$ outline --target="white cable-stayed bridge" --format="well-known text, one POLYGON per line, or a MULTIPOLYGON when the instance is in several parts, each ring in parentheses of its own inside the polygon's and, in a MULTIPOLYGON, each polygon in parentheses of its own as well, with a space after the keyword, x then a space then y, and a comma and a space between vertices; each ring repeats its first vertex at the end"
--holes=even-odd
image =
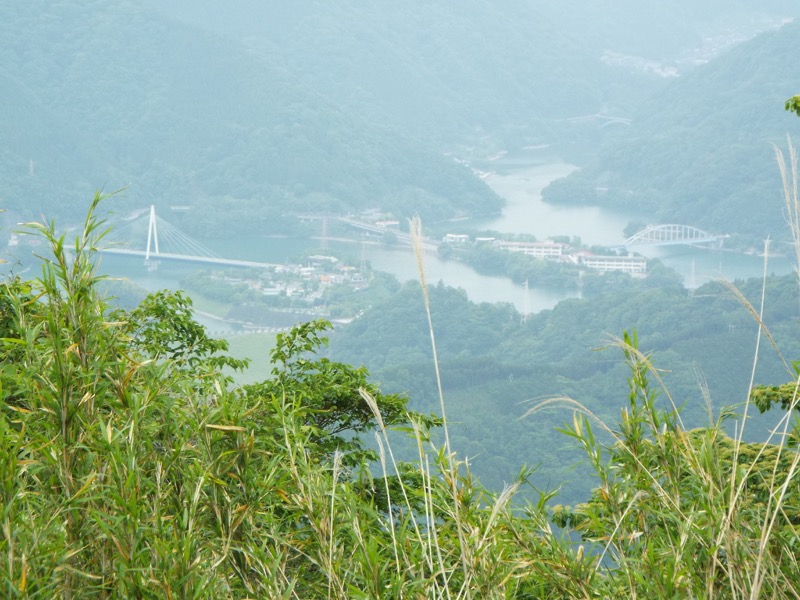
POLYGON ((162 218, 156 215, 155 207, 151 205, 149 211, 142 211, 124 224, 111 230, 105 240, 105 245, 98 250, 105 254, 143 257, 146 266, 150 269, 155 269, 161 260, 179 261, 213 265, 261 268, 275 268, 278 264, 225 258, 220 256, 162 218), (145 214, 149 215, 145 220, 145 214))

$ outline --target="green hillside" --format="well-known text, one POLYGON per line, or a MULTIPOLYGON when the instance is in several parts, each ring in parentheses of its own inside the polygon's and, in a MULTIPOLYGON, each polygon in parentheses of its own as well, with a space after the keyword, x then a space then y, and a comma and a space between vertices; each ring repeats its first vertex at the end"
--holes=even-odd
MULTIPOLYGON (((558 481, 568 502, 581 494, 583 472, 572 470, 578 456, 556 431, 570 417, 568 409, 538 413, 535 419, 519 419, 540 400, 564 394, 579 401, 602 419, 615 419, 625 398, 625 369, 612 340, 620 338, 624 330, 637 332, 641 350, 649 352, 673 401, 681 408, 686 427, 698 427, 709 423, 708 407, 702 396, 706 394, 716 416, 723 407, 744 402, 752 366, 757 323, 733 291, 718 283, 708 283, 690 296, 681 285, 653 278, 637 282, 625 276, 615 284, 609 282, 595 297, 563 301, 554 308, 531 316, 525 323, 511 305, 473 304, 462 291, 440 286, 431 287, 431 306, 445 394, 448 402, 452 438, 471 459, 473 468, 485 484, 499 490, 525 462, 539 465, 535 479, 542 486, 558 481)), ((333 358, 367 366, 385 390, 408 392, 411 406, 420 411, 436 410, 438 400, 428 331, 420 286, 407 283, 402 290, 332 336, 330 349, 333 358)), ((796 280, 790 275, 769 280, 764 321, 785 358, 800 355, 796 280)), ((759 358, 756 382, 776 385, 792 375, 771 347, 763 346, 759 358)), ((744 295, 757 305, 760 292, 760 281, 737 282, 744 295)), ((750 423, 751 432, 763 433, 756 423, 750 423)), ((664 390, 658 401, 668 403, 664 390)))
POLYGON ((798 124, 783 111, 783 101, 797 92, 798 78, 793 62, 789 60, 800 39, 800 22, 793 22, 774 32, 766 33, 733 49, 725 55, 673 82, 643 105, 627 129, 621 128, 617 137, 602 148, 596 160, 580 171, 546 189, 544 198, 555 203, 583 202, 651 214, 656 222, 675 222, 691 224, 714 232, 742 235, 751 240, 785 236, 780 184, 775 165, 773 143, 785 148, 787 134, 794 136, 798 124))

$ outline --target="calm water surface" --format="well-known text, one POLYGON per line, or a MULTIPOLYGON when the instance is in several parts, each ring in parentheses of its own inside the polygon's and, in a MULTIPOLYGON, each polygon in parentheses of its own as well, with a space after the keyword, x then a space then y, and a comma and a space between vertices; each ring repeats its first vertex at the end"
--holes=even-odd
POLYGON ((487 177, 486 182, 497 194, 506 199, 507 203, 500 217, 480 223, 486 228, 502 232, 532 234, 542 240, 552 236, 566 235, 570 237, 578 236, 587 245, 619 246, 625 239, 623 230, 632 217, 594 207, 560 207, 543 202, 541 192, 553 180, 565 177, 578 168, 573 165, 561 162, 545 164, 522 166, 505 170, 487 177))

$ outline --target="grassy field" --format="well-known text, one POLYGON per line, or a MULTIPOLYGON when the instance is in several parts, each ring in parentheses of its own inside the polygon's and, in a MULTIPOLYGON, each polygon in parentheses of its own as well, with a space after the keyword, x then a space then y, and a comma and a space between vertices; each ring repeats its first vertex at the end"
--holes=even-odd
POLYGON ((190 293, 195 310, 202 312, 209 313, 224 318, 227 314, 231 307, 231 304, 221 302, 207 297, 194 291, 190 293))
MULTIPOLYGON (((227 372, 233 376, 236 384, 244 384, 262 380, 267 377, 271 368, 269 364, 269 354, 275 345, 276 332, 232 332, 222 337, 229 343, 229 354, 233 357, 239 359, 249 359, 251 364, 245 372, 239 373, 227 372)), ((228 312, 231 305, 204 296, 195 292, 191 293, 193 305, 196 311, 224 317, 228 312)))
POLYGON ((253 332, 249 333, 234 334, 225 338, 229 344, 229 354, 238 359, 246 358, 251 361, 250 367, 245 372, 239 373, 233 373, 234 380, 239 384, 250 383, 266 379, 271 369, 269 362, 269 354, 275 345, 276 333, 253 332))

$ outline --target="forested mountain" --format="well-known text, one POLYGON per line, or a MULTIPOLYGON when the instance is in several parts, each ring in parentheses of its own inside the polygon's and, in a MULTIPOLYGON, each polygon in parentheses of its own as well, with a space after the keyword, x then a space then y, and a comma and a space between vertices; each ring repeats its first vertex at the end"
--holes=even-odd
POLYGON ((772 144, 785 148, 787 136, 797 134, 797 122, 783 111, 783 101, 795 93, 799 84, 795 65, 788 59, 800 41, 800 22, 794 21, 777 31, 765 33, 671 83, 641 106, 629 128, 620 128, 617 138, 609 141, 589 165, 545 190, 545 199, 554 202, 583 202, 653 214, 656 221, 687 223, 718 233, 742 234, 753 240, 786 236, 781 189, 772 144))
MULTIPOLYGON (((704 285, 690 296, 681 285, 653 279, 610 287, 595 297, 562 301, 554 309, 533 315, 524 323, 512 306, 470 303, 463 291, 437 286, 430 289, 432 312, 452 438, 457 447, 471 458, 474 470, 487 485, 499 489, 524 462, 539 465, 535 480, 541 485, 563 483, 568 501, 580 490, 582 476, 569 470, 577 460, 575 449, 564 443, 556 429, 568 421, 573 407, 536 414, 534 418, 519 419, 540 400, 567 394, 605 420, 615 420, 626 399, 625 362, 611 340, 620 339, 625 331, 637 333, 641 350, 652 354, 652 362, 661 374, 666 390, 660 390, 659 402, 669 407, 668 393, 681 412, 686 428, 703 426, 709 422, 709 402, 716 417, 723 407, 741 404, 746 399, 758 324, 734 291, 717 282, 704 285)), ((424 411, 434 410, 438 403, 429 336, 420 286, 408 283, 397 295, 366 312, 359 320, 335 332, 329 347, 334 358, 367 366, 386 391, 408 391, 413 408, 424 411)), ((764 321, 787 363, 800 355, 796 280, 791 275, 769 280, 764 321)), ((788 367, 766 343, 760 351, 756 382, 775 385, 791 377, 788 367)), ((760 292, 760 281, 738 282, 744 296, 757 305, 760 292)), ((764 434, 754 422, 748 426, 753 436, 764 434)))
POLYGON ((368 121, 305 87, 282 65, 257 57, 227 40, 178 23, 134 3, 96 2, 91 5, 67 0, 54 3, 3 4, 0 8, 0 28, 4 118, 0 126, 0 151, 3 155, 1 196, 4 207, 31 213, 81 212, 87 189, 104 186, 108 191, 129 185, 126 195, 133 204, 194 204, 218 212, 228 198, 247 200, 241 220, 251 227, 268 226, 270 211, 351 210, 378 205, 405 215, 418 211, 435 220, 461 213, 497 211, 500 200, 464 167, 417 141, 368 121))
POLYGON ((742 36, 773 24, 790 9, 780 0, 754 9, 743 3, 687 8, 660 7, 651 14, 628 2, 608 8, 581 5, 539 6, 518 0, 498 8, 486 0, 463 3, 423 2, 386 4, 340 0, 328 3, 302 1, 283 6, 242 0, 223 10, 214 3, 93 2, 59 1, 0 6, 0 22, 4 120, 0 126, 2 205, 30 215, 69 213, 91 189, 124 187, 130 204, 193 204, 195 224, 208 231, 224 206, 230 222, 261 231, 276 227, 286 211, 344 211, 376 206, 406 217, 418 211, 427 221, 497 211, 501 201, 465 167, 442 155, 445 150, 484 155, 507 146, 547 143, 571 152, 582 141, 599 139, 597 124, 581 125, 564 119, 603 112, 627 115, 647 91, 658 89, 665 79, 659 65, 688 64, 687 53, 730 31, 742 36))

